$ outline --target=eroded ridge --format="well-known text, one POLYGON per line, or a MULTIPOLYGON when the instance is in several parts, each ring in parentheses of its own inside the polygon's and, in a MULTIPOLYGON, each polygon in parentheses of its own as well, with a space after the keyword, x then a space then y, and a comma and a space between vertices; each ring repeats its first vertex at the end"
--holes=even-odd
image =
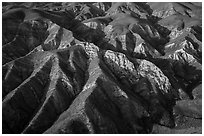
POLYGON ((159 2, 77 2, 40 2, 20 3, 2 2, 2 13, 2 132, 6 134, 17 133, 44 133, 49 134, 70 133, 107 133, 111 134, 158 133, 202 133, 202 34, 202 3, 196 2, 159 2))

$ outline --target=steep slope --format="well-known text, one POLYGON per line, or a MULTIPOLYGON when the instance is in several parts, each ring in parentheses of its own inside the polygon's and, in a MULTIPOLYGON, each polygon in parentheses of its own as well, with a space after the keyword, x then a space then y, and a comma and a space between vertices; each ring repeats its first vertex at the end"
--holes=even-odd
POLYGON ((202 133, 202 35, 202 4, 186 2, 179 3, 133 2, 76 2, 72 3, 59 2, 53 3, 45 2, 17 3, 5 2, 2 8, 2 110, 2 133, 44 133, 48 134, 59 133, 131 133, 202 133))

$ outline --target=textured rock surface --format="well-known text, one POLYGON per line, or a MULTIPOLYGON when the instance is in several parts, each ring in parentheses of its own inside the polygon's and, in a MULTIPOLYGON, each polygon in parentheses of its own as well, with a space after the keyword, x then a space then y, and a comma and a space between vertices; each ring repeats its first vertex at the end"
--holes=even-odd
POLYGON ((172 3, 122 2, 118 3, 100 2, 51 3, 47 2, 24 3, 4 2, 2 9, 2 111, 2 133, 44 133, 48 134, 71 133, 115 133, 130 134, 137 133, 170 134, 181 133, 185 134, 202 133, 202 15, 202 3, 172 3))

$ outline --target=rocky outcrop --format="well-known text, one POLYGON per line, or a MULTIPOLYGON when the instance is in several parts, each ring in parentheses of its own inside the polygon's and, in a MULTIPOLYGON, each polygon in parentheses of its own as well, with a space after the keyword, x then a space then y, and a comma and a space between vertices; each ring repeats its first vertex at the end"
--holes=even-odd
MULTIPOLYGON (((104 55, 104 59, 106 63, 121 82, 121 84, 128 87, 135 93, 141 97, 145 100, 147 105, 148 105, 148 109, 152 116, 154 118, 156 114, 159 119, 159 116, 163 116, 162 114, 168 114, 169 114, 167 118, 171 118, 171 113, 172 105, 174 105, 174 102, 172 95, 173 97, 174 91, 167 77, 153 64, 152 63, 145 60, 134 60, 134 63, 130 62, 126 57, 125 55, 119 53, 115 53, 111 51, 107 51, 104 55), (153 107, 155 106, 158 109, 163 110, 160 115, 158 115, 160 111, 155 111, 153 107), (165 111, 164 107, 166 107, 167 113, 165 113, 165 111), (162 107, 161 105, 165 106, 162 107)), ((162 122, 164 123, 163 125, 171 126, 175 125, 171 122, 162 122)), ((165 120, 167 121, 167 119, 163 119, 165 120)))
POLYGON ((51 128, 46 131, 46 133, 132 133, 145 132, 148 130, 144 129, 145 123, 143 118, 148 117, 147 111, 137 102, 128 97, 127 95, 112 79, 108 78, 99 65, 99 59, 95 57, 91 62, 88 69, 89 74, 89 78, 82 91, 78 96, 73 102, 69 109, 63 113, 51 128))

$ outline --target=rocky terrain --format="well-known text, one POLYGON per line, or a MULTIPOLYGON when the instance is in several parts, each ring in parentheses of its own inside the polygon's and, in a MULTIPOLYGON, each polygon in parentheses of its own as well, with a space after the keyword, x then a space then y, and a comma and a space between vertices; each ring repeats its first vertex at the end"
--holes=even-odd
POLYGON ((127 3, 123 2, 117 3, 100 2, 78 3, 8 3, 4 2, 2 9, 2 133, 9 133, 77 133, 118 133, 122 134, 145 133, 172 133, 202 133, 202 3, 151 3, 143 2, 127 3))

